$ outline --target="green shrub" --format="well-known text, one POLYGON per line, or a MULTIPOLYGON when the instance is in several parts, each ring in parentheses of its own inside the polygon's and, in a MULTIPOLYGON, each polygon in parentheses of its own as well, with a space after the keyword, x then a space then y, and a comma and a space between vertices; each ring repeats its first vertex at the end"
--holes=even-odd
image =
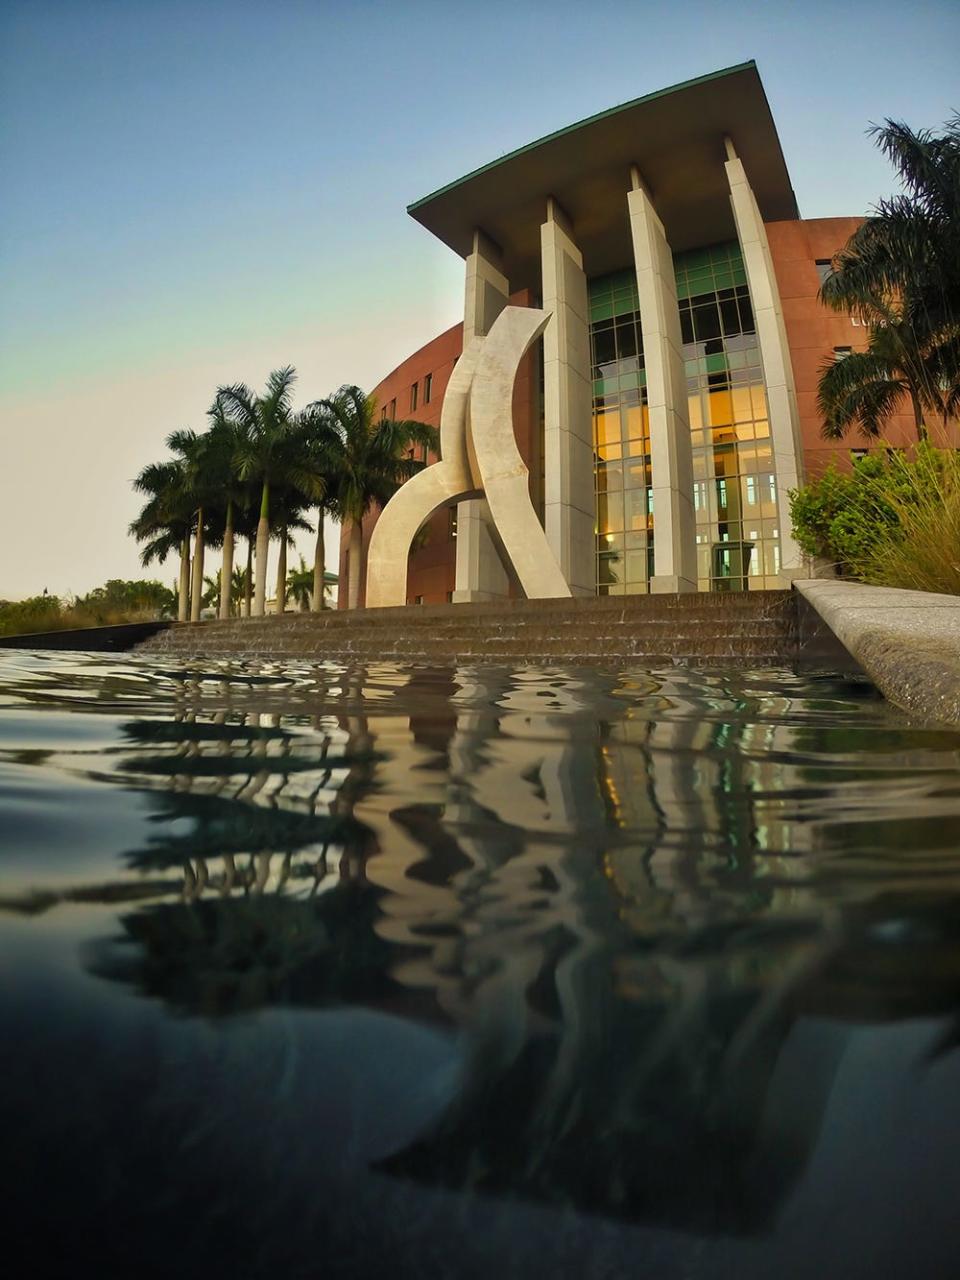
POLYGON ((42 595, 15 602, 0 601, 0 636, 36 633, 86 627, 111 625, 175 615, 176 596, 159 582, 110 580, 107 584, 72 602, 66 602, 55 596, 42 595))
POLYGON ((856 460, 851 473, 842 475, 832 465, 822 476, 790 494, 794 534, 803 552, 835 562, 846 574, 872 584, 960 594, 960 456, 954 450, 940 450, 928 444, 919 445, 912 459, 895 449, 856 460))

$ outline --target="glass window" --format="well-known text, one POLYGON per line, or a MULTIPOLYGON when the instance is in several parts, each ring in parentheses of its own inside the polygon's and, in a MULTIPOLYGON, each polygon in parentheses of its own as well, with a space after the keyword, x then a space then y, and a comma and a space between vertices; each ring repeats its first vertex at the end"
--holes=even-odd
POLYGON ((735 297, 731 297, 720 301, 720 311, 723 330, 724 334, 730 336, 738 335, 741 330, 740 318, 735 297))
POLYGON ((618 410, 609 410, 603 409, 595 415, 595 439, 597 444, 601 445, 619 443, 621 438, 620 421, 620 415, 618 410))
POLYGON ((411 387, 410 394, 410 407, 411 411, 416 411, 418 404, 418 388, 419 384, 415 382, 411 387))
POLYGON ((595 459, 597 542, 597 591, 604 595, 647 591, 648 518, 646 492, 649 485, 649 420, 645 402, 645 375, 635 272, 631 268, 589 282, 591 326, 591 359, 594 379, 593 432, 595 459), (624 530, 631 539, 643 538, 641 546, 630 545, 632 556, 629 569, 624 559, 624 530))
POLYGON ((622 489, 624 485, 623 469, 621 462, 599 464, 597 474, 597 484, 598 490, 604 489, 609 492, 622 489))
POLYGON ((645 549, 636 551, 626 551, 625 556, 625 579, 628 584, 633 584, 647 581, 647 553, 645 549))
POLYGON ((602 534, 614 534, 621 533, 624 528, 624 510, 623 506, 624 494, 619 490, 612 493, 602 492, 597 494, 597 523, 598 531, 602 534))
POLYGON ((432 373, 425 374, 424 382, 423 403, 426 404, 430 403, 432 395, 432 373))
POLYGON ((632 317, 627 320, 618 320, 615 332, 616 336, 617 358, 621 360, 636 356, 638 352, 638 347, 636 326, 632 317))
POLYGON ((711 300, 709 304, 696 306, 694 310, 694 327, 697 342, 702 342, 720 337, 722 332, 719 306, 715 300, 711 300))
POLYGON ((816 260, 815 264, 818 276, 819 283, 821 287, 833 273, 832 259, 826 259, 824 260, 816 260))
MULTIPOLYGON (((737 589, 771 587, 776 500, 765 395, 753 314, 740 247, 735 241, 674 256, 690 422, 700 589, 737 589), (745 542, 743 519, 748 511, 750 536, 745 542)), ((594 403, 593 411, 598 539, 597 585, 600 595, 647 591, 655 542, 650 464, 649 420, 645 402, 646 378, 635 276, 629 270, 589 281, 594 403)))
POLYGON ((835 361, 839 362, 852 354, 852 346, 835 346, 833 349, 835 361))
POLYGON ((694 341, 692 315, 689 303, 681 303, 680 308, 681 338, 683 345, 692 344, 694 341))
POLYGON ((614 363, 616 359, 615 331, 612 327, 596 330, 593 336, 594 355, 593 353, 594 364, 597 371, 594 376, 603 377, 605 367, 614 363))

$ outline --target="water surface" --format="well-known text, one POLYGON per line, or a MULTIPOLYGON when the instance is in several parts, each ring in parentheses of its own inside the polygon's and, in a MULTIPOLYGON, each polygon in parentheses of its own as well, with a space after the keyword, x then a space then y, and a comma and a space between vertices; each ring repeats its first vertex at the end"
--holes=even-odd
POLYGON ((747 671, 233 664, 14 652, 0 654, 0 1002, 5 1241, 27 1248, 34 1274, 308 1276, 955 1277, 960 1246, 960 734, 915 724, 864 684, 773 669, 747 671))

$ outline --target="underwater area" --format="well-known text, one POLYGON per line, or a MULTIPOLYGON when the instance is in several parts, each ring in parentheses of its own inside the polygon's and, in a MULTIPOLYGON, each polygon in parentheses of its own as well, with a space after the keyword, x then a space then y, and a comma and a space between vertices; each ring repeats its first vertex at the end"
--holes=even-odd
POLYGON ((957 1277, 960 1257, 960 733, 916 723, 859 680, 776 668, 572 668, 212 661, 9 651, 0 652, 0 1056, 4 1242, 37 1275, 673 1277, 957 1277))

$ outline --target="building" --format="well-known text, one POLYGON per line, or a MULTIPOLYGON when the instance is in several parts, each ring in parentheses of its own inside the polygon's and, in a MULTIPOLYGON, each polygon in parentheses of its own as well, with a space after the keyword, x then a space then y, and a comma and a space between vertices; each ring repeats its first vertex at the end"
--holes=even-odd
MULTIPOLYGON (((395 368, 373 391, 382 414, 439 423, 445 387, 466 341, 487 332, 506 305, 542 307, 552 318, 519 367, 513 398, 514 433, 529 474, 530 499, 573 595, 774 588, 805 571, 790 530, 788 490, 851 447, 822 440, 815 402, 821 364, 866 344, 866 333, 853 318, 826 311, 816 296, 831 259, 859 223, 856 217, 802 220, 757 67, 752 61, 626 103, 521 148, 414 203, 407 212, 465 260, 464 318, 395 368)), ((476 497, 435 511, 409 554, 408 603, 491 600, 520 593, 497 548, 486 501, 476 497)), ((915 436, 911 415, 893 421, 888 441, 906 444, 915 436)), ((350 576, 344 535, 341 547, 340 582, 350 576)), ((378 515, 372 511, 363 525, 365 548, 378 515)))

